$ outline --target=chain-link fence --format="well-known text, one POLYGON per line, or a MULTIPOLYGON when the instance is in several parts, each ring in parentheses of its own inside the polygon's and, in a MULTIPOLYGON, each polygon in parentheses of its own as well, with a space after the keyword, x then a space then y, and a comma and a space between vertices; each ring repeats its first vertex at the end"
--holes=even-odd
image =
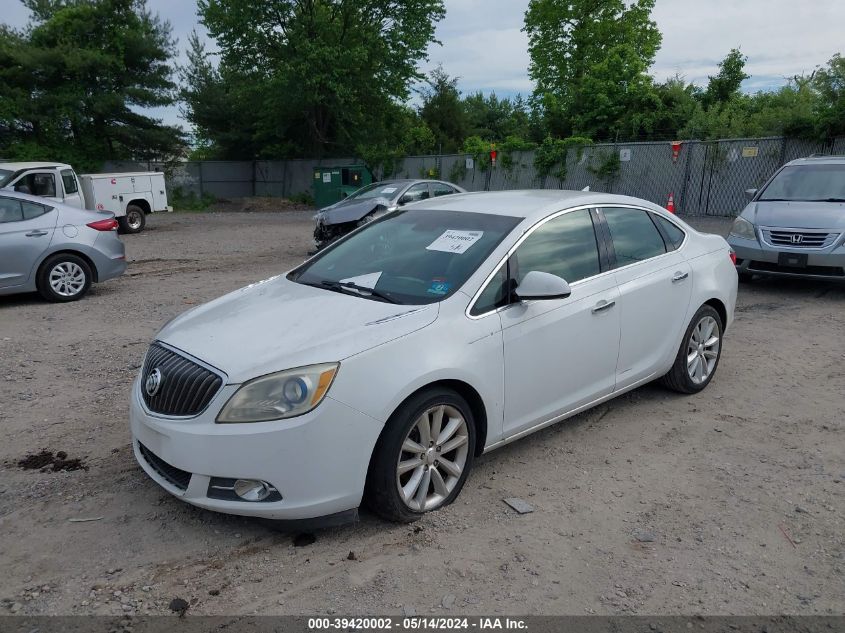
MULTIPOLYGON (((537 169, 534 151, 499 154, 497 166, 490 166, 488 158, 462 155, 412 156, 401 160, 390 173, 377 172, 376 178, 437 178, 450 181, 470 191, 542 188, 602 191, 640 197, 665 206, 671 194, 678 213, 692 215, 732 216, 738 214, 746 203, 745 190, 759 187, 783 164, 793 159, 818 154, 845 154, 845 137, 823 141, 771 137, 711 141, 657 142, 598 144, 569 150, 565 162, 544 173, 537 169)), ((181 194, 222 198, 254 196, 289 196, 312 193, 314 169, 322 165, 337 166, 362 163, 354 158, 321 160, 229 161, 184 162, 166 166, 160 163, 110 163, 105 166, 105 171, 166 170, 169 188, 181 194)))

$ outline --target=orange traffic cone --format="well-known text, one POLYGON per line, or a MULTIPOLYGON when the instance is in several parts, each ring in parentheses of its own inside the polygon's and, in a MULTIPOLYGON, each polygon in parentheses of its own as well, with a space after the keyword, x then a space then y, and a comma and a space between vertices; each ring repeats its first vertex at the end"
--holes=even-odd
POLYGON ((670 192, 666 208, 670 213, 675 214, 674 192, 670 192))

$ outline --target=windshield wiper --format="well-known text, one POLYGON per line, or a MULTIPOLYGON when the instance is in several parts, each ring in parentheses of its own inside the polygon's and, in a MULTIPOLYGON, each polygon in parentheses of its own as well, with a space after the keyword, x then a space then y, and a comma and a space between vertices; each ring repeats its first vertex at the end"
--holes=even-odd
POLYGON ((400 302, 386 294, 377 290, 356 284, 353 282, 344 282, 328 280, 322 280, 321 286, 340 292, 348 291, 352 291, 356 296, 373 297, 386 302, 397 304, 400 302))

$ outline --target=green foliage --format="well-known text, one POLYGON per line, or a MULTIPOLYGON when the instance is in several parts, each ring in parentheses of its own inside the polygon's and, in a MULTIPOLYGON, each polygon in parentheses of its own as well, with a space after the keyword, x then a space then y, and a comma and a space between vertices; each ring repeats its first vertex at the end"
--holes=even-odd
POLYGON ((466 135, 467 124, 465 111, 457 87, 458 78, 449 76, 440 65, 430 73, 426 81, 426 87, 420 90, 423 102, 420 112, 420 116, 433 133, 436 147, 440 153, 452 153, 457 150, 461 141, 466 135))
POLYGON ((239 158, 348 155, 364 144, 382 149, 369 152, 382 155, 397 143, 391 123, 402 116, 400 103, 409 97, 411 84, 422 77, 417 68, 426 57, 428 45, 434 41, 434 25, 446 15, 442 0, 406 0, 400 3, 384 0, 198 0, 199 18, 221 51, 218 69, 212 68, 200 46, 192 46, 192 55, 206 64, 197 70, 193 62, 183 69, 185 112, 199 136, 218 148, 221 158, 239 158))
POLYGON ((306 206, 313 207, 315 206, 314 198, 312 193, 308 191, 305 191, 288 196, 288 200, 292 202, 306 206))
POLYGON ((144 0, 25 0, 24 4, 33 11, 32 22, 23 32, 0 26, 0 155, 13 159, 63 160, 82 170, 99 169, 104 160, 168 158, 184 151, 184 137, 180 130, 138 113, 137 109, 171 105, 175 100, 175 87, 171 80, 170 61, 175 51, 170 25, 148 11, 144 0))
POLYGON ((748 58, 742 54, 739 49, 733 48, 719 64, 719 73, 715 76, 710 76, 707 88, 703 95, 702 102, 706 108, 715 104, 726 104, 739 94, 741 83, 750 77, 743 71, 748 58))
POLYGON ((180 212, 202 212, 207 210, 209 206, 215 202, 216 198, 209 193, 205 193, 201 196, 197 196, 194 191, 190 191, 186 192, 182 187, 176 186, 169 191, 169 200, 175 211, 180 212))
POLYGON ((618 151, 611 149, 601 149, 591 154, 587 169, 598 178, 606 183, 610 183, 618 177, 621 171, 621 159, 618 151))
POLYGON ((536 107, 542 111, 548 134, 560 138, 576 135, 604 138, 616 136, 619 118, 636 103, 644 100, 644 93, 650 89, 652 79, 645 73, 653 61, 662 37, 650 15, 656 0, 605 0, 598 3, 593 0, 530 0, 525 16, 524 29, 528 36, 530 58, 529 74, 536 84, 534 98, 536 107))
POLYGON ((593 144, 591 139, 584 137, 570 137, 563 139, 547 136, 535 152, 534 164, 539 176, 544 177, 551 175, 562 181, 566 179, 568 154, 570 149, 575 148, 577 160, 580 160, 583 154, 584 148, 593 144))
POLYGON ((819 95, 819 99, 816 105, 816 111, 818 118, 820 135, 831 136, 845 135, 845 59, 838 52, 828 63, 827 67, 818 70, 812 80, 812 86, 819 95))

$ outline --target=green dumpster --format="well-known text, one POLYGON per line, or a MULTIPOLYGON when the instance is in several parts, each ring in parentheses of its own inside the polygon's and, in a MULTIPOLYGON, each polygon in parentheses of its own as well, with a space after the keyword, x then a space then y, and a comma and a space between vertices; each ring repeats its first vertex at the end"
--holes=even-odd
POLYGON ((318 167, 314 169, 314 199, 317 209, 322 208, 335 203, 362 187, 372 183, 372 176, 369 170, 363 165, 346 165, 348 166, 318 167))

